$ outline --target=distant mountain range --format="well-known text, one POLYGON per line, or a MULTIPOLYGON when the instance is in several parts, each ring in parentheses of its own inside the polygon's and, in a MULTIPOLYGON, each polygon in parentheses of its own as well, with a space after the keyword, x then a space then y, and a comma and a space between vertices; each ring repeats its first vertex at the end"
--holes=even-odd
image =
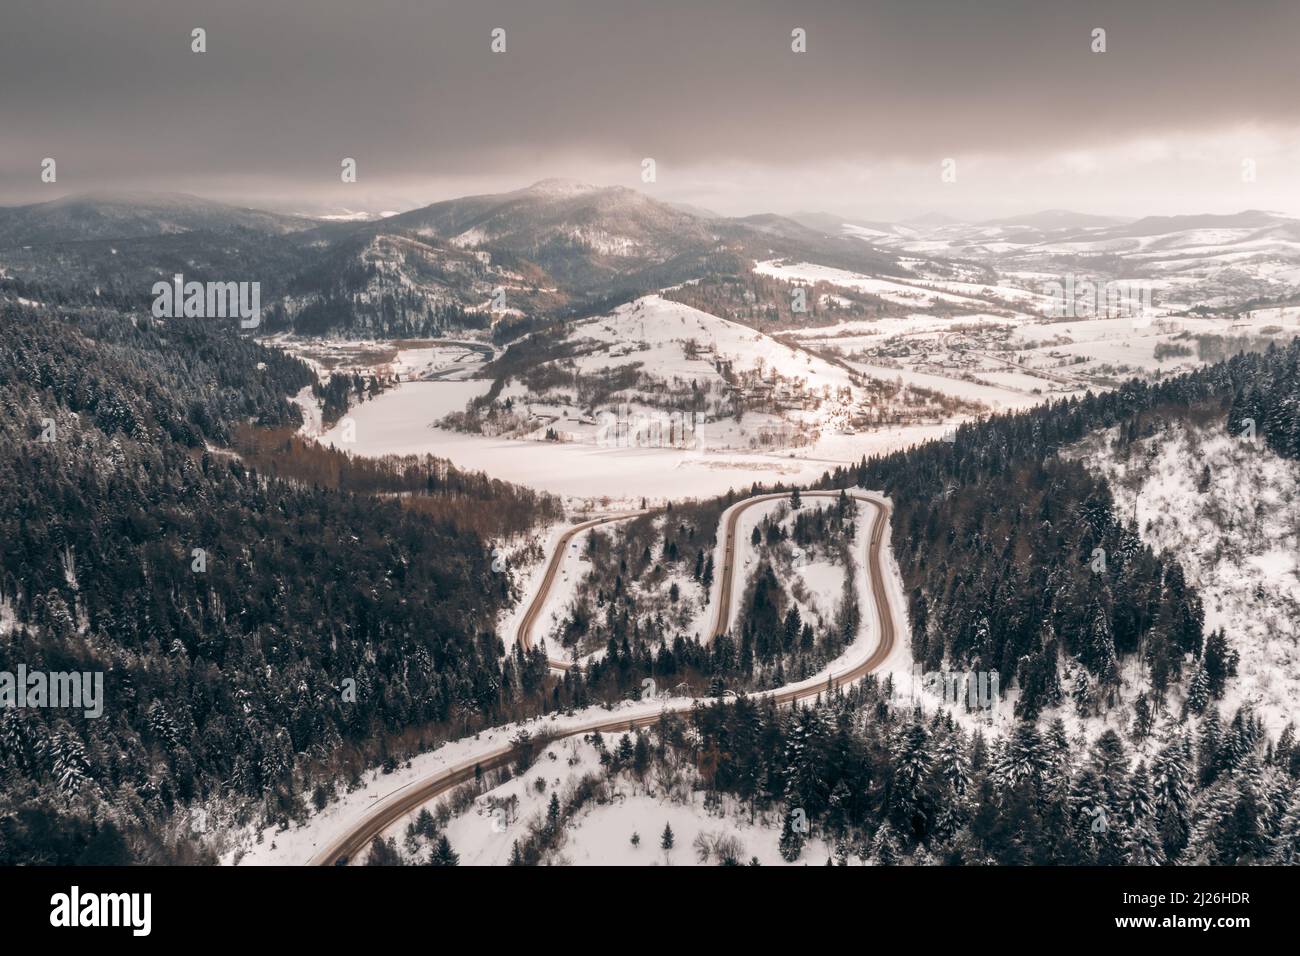
POLYGON ((319 224, 312 219, 228 205, 185 194, 120 192, 73 195, 46 202, 14 207, 0 207, 0 247, 113 239, 130 239, 199 231, 226 232, 239 229, 248 229, 274 234, 286 234, 311 228, 319 224))
POLYGON ((846 219, 826 213, 725 217, 660 201, 635 190, 549 178, 512 192, 457 198, 379 219, 343 214, 314 218, 235 206, 181 194, 109 193, 70 196, 42 203, 0 209, 0 275, 131 308, 142 306, 154 281, 181 271, 194 280, 258 280, 273 325, 310 333, 429 334, 452 328, 540 322, 597 313, 641 295, 711 276, 745 276, 759 260, 807 262, 868 276, 988 282, 998 273, 1091 270, 1185 280, 1192 296, 1249 298, 1276 294, 1300 279, 1300 221, 1256 209, 1235 214, 1150 217, 1130 221, 1057 209, 972 224, 932 214, 897 223, 846 219))
POLYGON ((504 291, 506 317, 546 319, 580 313, 711 274, 743 274, 756 259, 789 257, 871 274, 902 275, 899 256, 847 235, 829 235, 776 215, 721 219, 659 201, 631 189, 549 179, 512 192, 453 199, 373 221, 330 221, 241 208, 185 195, 86 195, 0 210, 0 269, 29 281, 92 289, 96 297, 110 292, 129 305, 159 278, 181 271, 194 280, 261 279, 264 303, 280 303, 279 320, 302 330, 426 334, 448 324, 483 322, 504 291))

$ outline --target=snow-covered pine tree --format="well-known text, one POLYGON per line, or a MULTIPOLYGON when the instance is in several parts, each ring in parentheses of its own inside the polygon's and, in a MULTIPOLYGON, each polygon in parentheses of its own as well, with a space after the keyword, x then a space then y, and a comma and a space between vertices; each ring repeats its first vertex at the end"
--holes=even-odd
POLYGON ((919 716, 914 715, 910 723, 901 730, 892 749, 893 776, 890 788, 890 815, 897 823, 899 832, 908 842, 926 839, 932 821, 933 805, 926 788, 934 760, 930 736, 919 716))
POLYGON ((431 853, 429 864, 433 866, 457 866, 459 862, 459 857, 452 848, 448 838, 445 833, 439 836, 431 853))
POLYGON ((888 820, 881 823, 874 836, 871 843, 870 858, 875 865, 887 866, 897 864, 901 855, 897 838, 888 820))
POLYGON ((991 768, 991 775, 996 787, 1003 794, 1010 793, 1024 783, 1028 783, 1035 793, 1040 793, 1047 766, 1042 741, 1035 723, 1022 721, 1017 723, 995 753, 991 768))
POLYGON ((1186 843, 1191 809, 1193 774, 1190 736, 1171 725, 1166 733, 1161 746, 1152 762, 1151 772, 1157 828, 1166 858, 1172 860, 1181 852, 1186 843))
POLYGON ((787 862, 795 862, 799 857, 803 848, 805 837, 799 826, 799 821, 806 820, 806 814, 800 814, 801 808, 793 807, 787 807, 782 824, 782 829, 778 845, 781 856, 787 862))
POLYGON ((1163 864, 1164 860, 1163 846, 1158 835, 1156 813, 1150 778, 1145 763, 1140 762, 1132 777, 1125 812, 1125 861, 1126 865, 1155 866, 1163 864))

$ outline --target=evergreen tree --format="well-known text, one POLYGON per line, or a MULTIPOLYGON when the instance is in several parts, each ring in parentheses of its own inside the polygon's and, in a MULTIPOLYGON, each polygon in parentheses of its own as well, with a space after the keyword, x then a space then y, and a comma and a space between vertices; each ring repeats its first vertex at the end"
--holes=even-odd
POLYGON ((1198 669, 1198 673, 1204 672, 1207 684, 1209 696, 1217 700, 1222 698, 1228 678, 1236 675, 1239 656, 1235 650, 1228 647, 1223 629, 1219 629, 1211 633, 1206 639, 1202 668, 1198 669))
POLYGON ((871 861, 876 865, 889 866, 897 864, 900 858, 900 852, 897 840, 887 820, 881 823, 872 840, 870 852, 871 861))
POLYGON ((1292 789, 1285 811, 1280 820, 1270 848, 1268 862, 1275 865, 1290 866, 1300 864, 1300 790, 1292 789))
POLYGON ((396 841, 392 838, 384 839, 376 836, 371 842, 369 855, 366 862, 366 866, 402 866, 402 858, 397 848, 396 841))
POLYGON ((1003 744, 995 753, 991 769, 992 780, 1001 792, 1008 793, 1025 784, 1036 794, 1041 793, 1044 778, 1047 772, 1047 763, 1041 738, 1035 725, 1027 721, 1021 721, 1015 725, 1003 744))
POLYGON ((799 821, 807 818, 799 814, 798 808, 787 808, 783 821, 781 834, 779 840, 779 851, 783 859, 791 863, 798 859, 801 854, 805 838, 800 829, 799 821))
POLYGON ((1197 765, 1201 786, 1209 785, 1217 776, 1221 769, 1220 750, 1222 731, 1219 712, 1212 706, 1202 719, 1199 730, 1197 753, 1197 765))
POLYGON ((891 818, 897 823, 898 831, 905 839, 923 841, 929 833, 933 807, 931 795, 927 786, 934 760, 928 732, 918 716, 901 733, 893 751, 894 774, 890 794, 891 818))
POLYGON ((560 825, 561 810, 557 793, 552 792, 546 816, 546 827, 548 834, 553 835, 558 832, 560 825))
POLYGON ((1125 863, 1129 865, 1145 866, 1162 865, 1165 859, 1161 840, 1159 836, 1155 802, 1145 763, 1139 763, 1132 779, 1125 814, 1126 831, 1125 836, 1125 863))
POLYGON ((1197 665, 1188 687, 1186 705, 1189 712, 1198 715, 1204 712, 1212 697, 1210 677, 1204 665, 1197 665))
POLYGON ((459 862, 459 856, 453 850, 445 833, 439 836, 430 858, 430 866, 457 866, 459 862))
POLYGON ((1193 775, 1191 764, 1191 739, 1172 728, 1167 733, 1152 763, 1153 797, 1158 832, 1160 836, 1165 857, 1170 860, 1175 859, 1185 846, 1189 824, 1193 775))

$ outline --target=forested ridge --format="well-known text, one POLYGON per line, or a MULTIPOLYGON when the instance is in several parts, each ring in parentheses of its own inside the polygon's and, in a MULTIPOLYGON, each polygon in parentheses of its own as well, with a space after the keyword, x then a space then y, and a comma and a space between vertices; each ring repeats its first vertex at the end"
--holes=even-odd
POLYGON ((1127 516, 1117 514, 1107 485, 1076 460, 1056 454, 1095 430, 1118 427, 1121 443, 1150 435, 1168 418, 1208 414, 1232 434, 1248 440, 1245 418, 1252 418, 1258 439, 1285 456, 1300 457, 1300 341, 1233 358, 1156 384, 1131 382, 1116 391, 1068 400, 960 426, 953 442, 938 442, 868 460, 826 476, 827 488, 853 483, 883 490, 894 500, 893 545, 908 594, 915 658, 929 669, 948 663, 994 670, 1015 677, 1022 689, 1017 712, 1031 718, 1069 693, 1080 714, 1094 714, 1114 703, 1120 655, 1140 654, 1150 692, 1134 716, 1145 721, 1167 704, 1170 687, 1183 681, 1186 706, 1196 713, 1222 692, 1236 665, 1230 635, 1205 634, 1201 601, 1185 581, 1176 555, 1156 555, 1142 543, 1127 516))
POLYGON ((563 516, 560 502, 552 496, 491 477, 481 472, 465 471, 434 455, 361 457, 300 437, 292 427, 265 428, 242 424, 234 428, 233 446, 245 463, 266 476, 281 477, 304 484, 369 495, 401 496, 403 506, 489 538, 505 537, 541 522, 557 521, 563 516))
POLYGON ((446 497, 487 512, 494 502, 534 504, 539 516, 555 508, 544 496, 445 468, 404 497, 338 491, 325 482, 273 479, 221 447, 253 425, 289 427, 300 414, 285 398, 314 379, 306 365, 209 322, 180 320, 163 323, 106 312, 69 316, 10 307, 0 314, 0 615, 0 671, 103 671, 105 702, 99 719, 65 708, 5 707, 0 714, 0 863, 59 863, 193 860, 184 810, 200 803, 214 809, 213 823, 301 818, 305 789, 322 805, 336 781, 346 782, 372 763, 395 760, 444 738, 529 713, 513 658, 502 663, 492 620, 509 596, 509 576, 492 572, 490 542, 447 510, 430 517, 409 502, 446 497))

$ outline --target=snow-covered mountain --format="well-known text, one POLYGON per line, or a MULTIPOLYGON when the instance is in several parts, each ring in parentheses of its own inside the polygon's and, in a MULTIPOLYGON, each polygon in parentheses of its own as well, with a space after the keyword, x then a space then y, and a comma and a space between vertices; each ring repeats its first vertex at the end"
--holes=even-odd
POLYGON ((709 247, 715 239, 699 218, 678 210, 631 189, 620 187, 602 188, 562 179, 548 179, 509 193, 449 200, 393 217, 384 224, 386 228, 409 230, 420 236, 438 238, 466 248, 489 247, 495 250, 537 255, 550 248, 586 252, 592 256, 660 262, 695 245, 709 247))
POLYGON ((312 219, 229 205, 183 194, 117 192, 73 195, 46 202, 13 207, 0 207, 0 247, 110 239, 129 239, 200 231, 229 232, 238 228, 279 235, 301 231, 318 225, 312 219))

